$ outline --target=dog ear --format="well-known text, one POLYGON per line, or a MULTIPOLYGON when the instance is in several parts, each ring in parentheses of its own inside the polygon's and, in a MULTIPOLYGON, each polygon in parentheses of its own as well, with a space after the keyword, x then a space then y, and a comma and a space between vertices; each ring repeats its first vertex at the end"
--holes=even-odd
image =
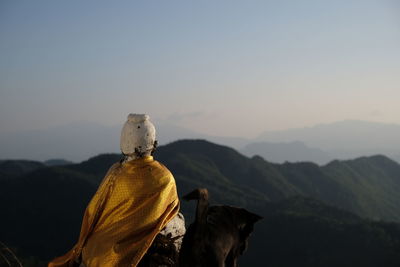
POLYGON ((252 230, 253 232, 254 224, 260 220, 264 218, 254 213, 250 212, 245 209, 240 208, 238 209, 237 209, 235 213, 237 225, 240 235, 243 240, 249 238, 247 237, 251 234, 252 230))
POLYGON ((254 213, 252 213, 247 211, 248 214, 247 217, 250 222, 254 224, 255 223, 262 219, 263 219, 263 217, 258 215, 254 213))
POLYGON ((234 213, 235 213, 235 217, 237 218, 238 225, 246 225, 251 224, 253 225, 258 221, 264 218, 254 213, 250 212, 245 209, 241 208, 237 208, 234 213))

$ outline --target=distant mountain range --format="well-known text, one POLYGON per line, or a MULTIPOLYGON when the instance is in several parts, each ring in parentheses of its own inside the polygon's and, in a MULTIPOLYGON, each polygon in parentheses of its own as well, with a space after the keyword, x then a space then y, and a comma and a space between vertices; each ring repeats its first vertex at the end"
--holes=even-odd
POLYGON ((303 142, 297 141, 292 142, 284 143, 258 142, 246 145, 240 152, 250 157, 257 155, 262 156, 266 160, 270 162, 280 163, 289 162, 313 162, 322 165, 327 163, 337 158, 333 155, 320 149, 307 147, 303 142))
MULTIPOLYGON (((343 161, 334 161, 324 166, 304 162, 277 164, 268 162, 258 156, 249 158, 228 147, 201 140, 183 140, 160 147, 156 153, 156 159, 164 163, 174 174, 180 195, 200 186, 209 189, 213 203, 221 203, 244 207, 263 216, 264 220, 257 225, 250 243, 249 251, 241 260, 244 266, 294 266, 397 266, 400 261, 400 227, 398 223, 385 223, 380 220, 400 222, 400 165, 384 156, 372 156, 343 161)), ((77 164, 50 166, 40 162, 17 160, 4 160, 0 162, 0 239, 16 251, 28 266, 40 266, 39 262, 66 252, 78 238, 83 211, 108 168, 122 157, 117 154, 103 154, 77 164)), ((182 202, 182 209, 188 222, 192 220, 195 204, 182 202)))
MULTIPOLYGON (((400 125, 348 120, 329 124, 322 124, 311 127, 268 132, 263 133, 258 138, 250 139, 235 137, 223 137, 211 136, 199 133, 170 124, 157 124, 157 134, 160 144, 164 145, 180 139, 205 139, 215 143, 232 147, 249 156, 259 155, 268 161, 276 163, 310 161, 322 165, 336 159, 349 159, 362 156, 381 154, 400 162, 400 125)), ((98 154, 110 152, 119 153, 119 142, 121 126, 105 126, 93 123, 75 123, 45 130, 13 133, 0 133, 0 159, 27 159, 44 161, 55 158, 63 158, 71 161, 78 162, 98 154)))
POLYGON ((400 125, 352 120, 347 120, 329 124, 321 124, 311 127, 292 129, 281 131, 277 131, 265 132, 255 139, 260 142, 285 143, 299 141, 312 148, 317 148, 325 152, 335 159, 347 159, 362 156, 381 154, 388 156, 400 162, 400 125))

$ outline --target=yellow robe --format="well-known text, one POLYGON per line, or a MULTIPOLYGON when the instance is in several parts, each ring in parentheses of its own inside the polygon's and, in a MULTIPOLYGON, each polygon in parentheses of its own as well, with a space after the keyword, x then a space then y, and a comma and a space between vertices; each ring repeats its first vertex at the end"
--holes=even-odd
POLYGON ((149 248, 155 237, 160 231, 179 211, 179 202, 174 178, 170 172, 165 166, 149 156, 120 164, 116 163, 111 167, 86 209, 83 220, 79 240, 72 250, 63 256, 57 258, 49 263, 49 267, 69 266, 81 253, 82 261, 87 267, 107 266, 136 266, 149 248))

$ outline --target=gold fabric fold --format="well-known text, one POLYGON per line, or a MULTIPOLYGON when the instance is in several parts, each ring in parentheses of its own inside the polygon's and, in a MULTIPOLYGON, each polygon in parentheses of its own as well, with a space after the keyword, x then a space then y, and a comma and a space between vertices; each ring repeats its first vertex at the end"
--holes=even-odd
POLYGON ((170 172, 165 166, 150 156, 120 164, 116 163, 109 170, 86 209, 83 220, 79 240, 72 250, 63 256, 56 258, 47 265, 51 267, 70 266, 81 255, 82 261, 87 267, 108 266, 136 266, 149 248, 155 237, 161 230, 179 212, 179 202, 174 178, 170 172))

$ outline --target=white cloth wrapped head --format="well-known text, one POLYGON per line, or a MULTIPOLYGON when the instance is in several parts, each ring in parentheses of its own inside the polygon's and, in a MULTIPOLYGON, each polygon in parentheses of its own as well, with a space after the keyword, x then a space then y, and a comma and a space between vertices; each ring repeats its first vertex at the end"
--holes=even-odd
POLYGON ((154 148, 155 144, 156 133, 154 125, 149 121, 150 117, 145 114, 129 114, 127 120, 124 125, 121 132, 120 147, 123 154, 128 156, 135 157, 139 157, 143 156, 150 155, 154 148))

